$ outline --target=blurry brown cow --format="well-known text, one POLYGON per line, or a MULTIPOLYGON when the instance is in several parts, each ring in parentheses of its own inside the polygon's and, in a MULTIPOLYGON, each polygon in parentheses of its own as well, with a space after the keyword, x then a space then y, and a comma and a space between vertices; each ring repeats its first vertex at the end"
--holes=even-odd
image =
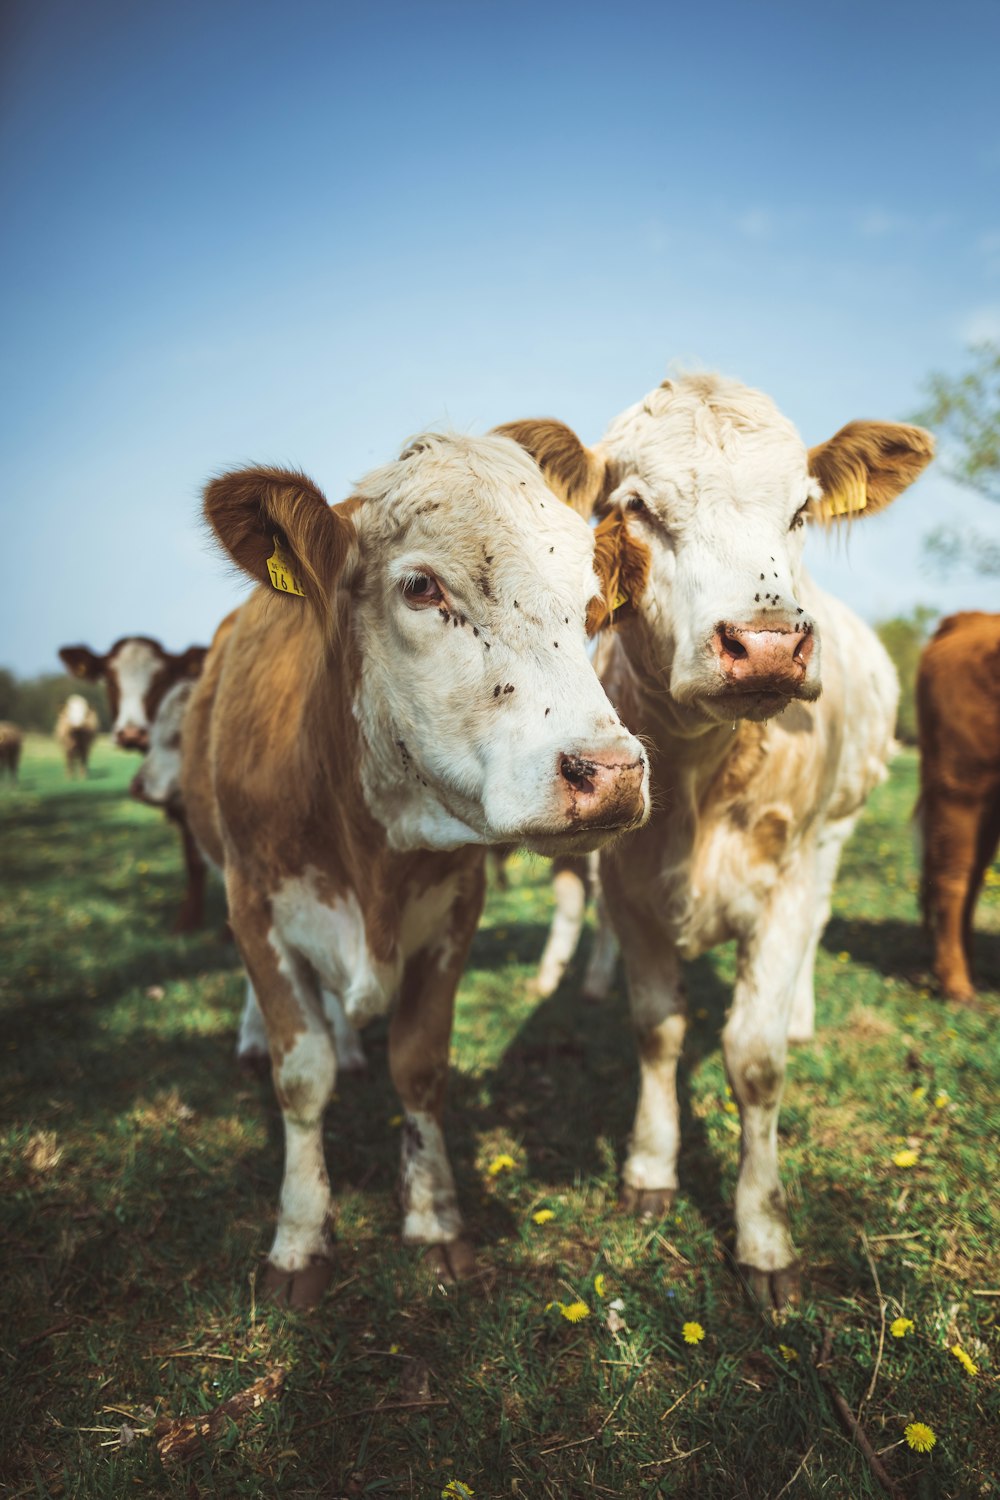
POLYGON ((18 726, 9 721, 0 721, 0 773, 5 773, 13 780, 17 779, 23 740, 22 732, 18 726))
POLYGON ((97 714, 81 694, 72 694, 60 708, 55 727, 55 736, 65 754, 67 775, 72 777, 75 771, 86 778, 90 753, 99 728, 97 714))
POLYGON ((933 970, 945 996, 956 1000, 969 1001, 975 994, 969 968, 972 920, 979 892, 1000 840, 1000 614, 963 612, 944 619, 922 655, 918 671, 917 697, 922 786, 916 814, 923 842, 922 902, 934 949, 933 970))

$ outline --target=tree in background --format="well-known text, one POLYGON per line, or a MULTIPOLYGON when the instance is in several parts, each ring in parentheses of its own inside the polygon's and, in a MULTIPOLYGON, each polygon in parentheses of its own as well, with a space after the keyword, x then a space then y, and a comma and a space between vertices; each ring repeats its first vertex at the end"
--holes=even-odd
POLYGON ((917 740, 917 726, 915 688, 918 663, 922 651, 938 619, 938 610, 919 604, 909 615, 894 617, 876 624, 874 628, 896 667, 900 682, 900 699, 897 717, 896 736, 905 743, 915 744, 917 740))
POLYGON ((12 721, 23 729, 52 734, 60 707, 72 693, 81 694, 95 709, 101 729, 106 731, 110 724, 106 694, 101 684, 82 682, 66 673, 42 674, 30 679, 19 679, 8 669, 0 668, 0 718, 12 721))
MULTIPOLYGON (((971 347, 971 369, 956 378, 934 372, 926 382, 928 400, 914 420, 933 429, 944 441, 943 463, 951 478, 1000 503, 1000 343, 986 342, 971 347)), ((950 527, 939 527, 928 536, 924 548, 937 571, 948 573, 959 567, 967 567, 981 575, 1000 576, 1000 543, 980 534, 962 534, 950 527)))

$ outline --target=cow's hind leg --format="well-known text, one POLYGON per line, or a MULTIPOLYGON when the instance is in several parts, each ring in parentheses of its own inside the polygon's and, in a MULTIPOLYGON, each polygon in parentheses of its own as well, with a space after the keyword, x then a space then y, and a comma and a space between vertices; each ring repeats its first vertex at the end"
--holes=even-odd
POLYGON ((308 966, 284 944, 270 922, 268 903, 229 884, 231 921, 265 1024, 272 1065, 272 1075, 284 1125, 285 1160, 277 1226, 263 1287, 264 1296, 301 1310, 316 1305, 330 1280, 330 1190, 322 1139, 323 1115, 334 1090, 337 1058, 314 977, 308 966))
POLYGON ((544 999, 552 995, 558 987, 577 949, 583 925, 590 883, 587 857, 560 857, 554 861, 552 886, 555 909, 549 933, 534 983, 535 992, 544 999))
POLYGON ((400 1187, 403 1215, 403 1240, 408 1243, 426 1246, 426 1260, 438 1280, 450 1281, 469 1276, 475 1269, 475 1254, 465 1233, 444 1138, 443 1119, 455 993, 482 904, 484 884, 480 865, 452 910, 448 928, 406 963, 397 1007, 390 1026, 389 1049, 390 1073, 404 1108, 400 1187))
POLYGON ((925 790, 922 804, 924 863, 923 883, 925 910, 932 937, 934 974, 945 996, 960 1001, 972 1000, 975 994, 968 963, 967 938, 972 908, 975 904, 981 809, 978 797, 971 790, 958 793, 936 788, 925 790))
POLYGON ((814 983, 815 961, 821 938, 831 914, 832 893, 844 845, 855 826, 856 818, 849 817, 828 825, 820 836, 816 853, 815 883, 816 902, 809 942, 803 954, 795 984, 787 1039, 794 1044, 811 1041, 815 1032, 815 1006, 814 983))

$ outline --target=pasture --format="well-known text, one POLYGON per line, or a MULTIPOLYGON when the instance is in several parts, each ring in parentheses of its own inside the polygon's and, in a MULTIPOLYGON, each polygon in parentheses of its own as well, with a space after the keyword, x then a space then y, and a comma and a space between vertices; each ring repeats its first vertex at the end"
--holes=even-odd
POLYGON ((776 1327, 749 1303, 727 1253, 739 1136, 718 1049, 731 965, 730 949, 690 969, 691 1025, 682 1076, 681 1198, 662 1223, 634 1223, 616 1213, 616 1176, 633 1109, 636 1069, 620 983, 611 1005, 585 1005, 577 995, 583 955, 551 1001, 534 1002, 528 988, 548 922, 547 865, 522 858, 511 865, 509 890, 493 889, 458 999, 448 1133, 461 1199, 482 1264, 472 1285, 438 1288, 397 1237, 398 1107, 386 1074, 384 1026, 364 1033, 369 1075, 341 1077, 325 1134, 337 1208, 335 1285, 317 1314, 302 1319, 257 1304, 254 1279, 268 1244, 281 1171, 280 1120, 269 1083, 239 1073, 232 1054, 244 986, 216 888, 207 932, 189 939, 168 935, 183 886, 175 831, 124 794, 138 761, 99 742, 87 783, 67 783, 54 743, 29 738, 19 787, 0 786, 5 868, 1 1128, 3 1132, 0 1313, 0 1493, 12 1496, 508 1496, 543 1497, 677 1495, 713 1500, 875 1496, 887 1491, 838 1416, 838 1392, 900 1496, 988 1496, 1000 1493, 1000 1265, 996 1182, 1000 1115, 1000 873, 995 868, 978 912, 979 1008, 948 1006, 929 995, 908 820, 916 784, 916 757, 901 754, 850 844, 818 965, 818 1041, 793 1052, 781 1123, 782 1164, 804 1270, 802 1303, 776 1327), (265 1379, 256 1409, 225 1408, 202 1443, 171 1459, 181 1419, 206 1415, 265 1379), (931 1451, 910 1449, 903 1428, 916 1421, 935 1431, 931 1451), (686 1343, 684 1324, 699 1324, 705 1337, 686 1343))

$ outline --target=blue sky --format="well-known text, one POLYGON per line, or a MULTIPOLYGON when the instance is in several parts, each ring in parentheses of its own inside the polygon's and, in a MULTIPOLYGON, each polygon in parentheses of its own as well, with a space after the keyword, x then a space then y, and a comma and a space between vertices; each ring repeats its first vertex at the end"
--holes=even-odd
MULTIPOLYGON (((198 492, 207 475, 253 459, 301 465, 337 500, 365 470, 394 456, 409 433, 444 424, 473 432, 521 415, 558 415, 588 440, 677 364, 720 369, 769 391, 812 443, 855 416, 899 418, 913 409, 929 369, 959 370, 968 340, 1000 335, 1000 6, 994 3, 721 3, 531 4, 477 0, 398 4, 14 0, 4 8, 0 55, 0 284, 4 295, 0 456, 7 586, 0 595, 0 662, 26 674, 55 667, 58 645, 81 640, 100 650, 123 632, 158 635, 173 650, 207 638, 243 587, 208 547, 198 521, 198 492)), ((871 620, 915 604, 997 606, 997 580, 933 579, 921 570, 921 536, 941 521, 1000 534, 1000 509, 931 473, 886 514, 854 528, 848 547, 811 540, 812 570, 871 620)))

